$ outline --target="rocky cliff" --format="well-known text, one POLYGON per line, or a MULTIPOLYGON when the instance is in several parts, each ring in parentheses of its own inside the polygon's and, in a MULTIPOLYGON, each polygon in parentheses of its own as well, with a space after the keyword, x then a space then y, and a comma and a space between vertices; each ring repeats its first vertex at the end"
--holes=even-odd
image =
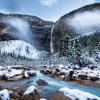
MULTIPOLYGON (((4 14, 0 13, 0 41, 16 40, 21 39, 21 37, 20 39, 21 35, 17 37, 16 34, 14 34, 17 30, 18 35, 19 30, 15 27, 12 25, 11 25, 5 21, 4 21, 5 19, 4 18, 8 19, 9 20, 13 18, 17 18, 25 21, 28 23, 29 27, 30 30, 32 35, 31 36, 29 31, 28 35, 30 35, 32 40, 33 42, 34 40, 35 44, 31 43, 39 50, 45 50, 49 51, 50 45, 49 46, 50 40, 50 33, 53 23, 54 22, 49 21, 45 21, 35 16, 24 15, 18 14, 4 14)), ((22 28, 18 25, 21 24, 18 19, 17 22, 15 19, 14 21, 16 22, 11 22, 15 24, 16 23, 19 28, 22 28)), ((22 40, 26 41, 28 39, 24 39, 29 37, 26 37, 22 40)), ((25 33, 24 35, 24 32, 22 37, 24 37, 25 33)))

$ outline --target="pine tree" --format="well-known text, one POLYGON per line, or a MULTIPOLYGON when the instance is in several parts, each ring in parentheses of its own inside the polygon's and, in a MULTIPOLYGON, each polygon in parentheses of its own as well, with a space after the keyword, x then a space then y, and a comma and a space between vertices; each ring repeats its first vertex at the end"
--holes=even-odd
POLYGON ((90 56, 92 56, 92 51, 93 51, 91 46, 91 42, 89 38, 88 41, 88 51, 90 56))
POLYGON ((75 61, 74 60, 73 58, 74 56, 74 41, 75 43, 74 39, 75 35, 74 37, 73 33, 68 32, 70 33, 65 34, 61 40, 60 39, 59 46, 59 55, 62 56, 66 56, 67 59, 71 62, 75 61))
POLYGON ((80 67, 81 65, 81 45, 78 38, 75 38, 74 51, 75 49, 75 63, 79 65, 80 67))
POLYGON ((66 33, 60 41, 59 44, 59 55, 62 56, 68 56, 69 48, 69 46, 70 36, 67 34, 66 33))

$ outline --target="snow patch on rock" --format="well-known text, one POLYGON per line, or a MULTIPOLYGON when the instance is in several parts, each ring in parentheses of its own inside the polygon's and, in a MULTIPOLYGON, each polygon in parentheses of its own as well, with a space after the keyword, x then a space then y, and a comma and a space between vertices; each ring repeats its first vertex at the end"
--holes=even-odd
POLYGON ((0 97, 1 99, 0 100, 10 100, 10 98, 9 93, 11 92, 6 89, 2 90, 0 92, 0 97))
POLYGON ((23 95, 27 95, 31 93, 34 93, 34 90, 36 90, 36 87, 35 86, 32 86, 28 87, 28 88, 24 93, 23 95))
POLYGON ((87 92, 81 91, 77 89, 70 89, 66 87, 62 87, 64 88, 59 89, 59 91, 63 92, 65 96, 73 100, 79 99, 80 100, 89 100, 87 99, 91 100, 89 99, 93 100, 95 99, 96 100, 100 100, 100 98, 99 97, 87 92))

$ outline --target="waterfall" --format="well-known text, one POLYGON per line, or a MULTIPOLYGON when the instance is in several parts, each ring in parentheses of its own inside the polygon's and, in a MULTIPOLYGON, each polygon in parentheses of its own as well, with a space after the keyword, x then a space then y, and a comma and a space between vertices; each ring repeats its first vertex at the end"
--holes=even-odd
POLYGON ((51 29, 51 34, 50 47, 50 51, 53 55, 54 51, 53 42, 53 37, 54 25, 53 25, 51 29))

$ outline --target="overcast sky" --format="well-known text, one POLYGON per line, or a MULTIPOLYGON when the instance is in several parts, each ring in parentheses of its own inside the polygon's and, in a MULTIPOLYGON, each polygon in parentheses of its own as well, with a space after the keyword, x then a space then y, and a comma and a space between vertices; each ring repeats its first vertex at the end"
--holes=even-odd
POLYGON ((100 0, 0 0, 0 12, 7 13, 23 13, 37 16, 46 20, 56 21, 58 19, 63 15, 71 11, 87 4, 95 3, 96 2, 100 2, 100 0))

